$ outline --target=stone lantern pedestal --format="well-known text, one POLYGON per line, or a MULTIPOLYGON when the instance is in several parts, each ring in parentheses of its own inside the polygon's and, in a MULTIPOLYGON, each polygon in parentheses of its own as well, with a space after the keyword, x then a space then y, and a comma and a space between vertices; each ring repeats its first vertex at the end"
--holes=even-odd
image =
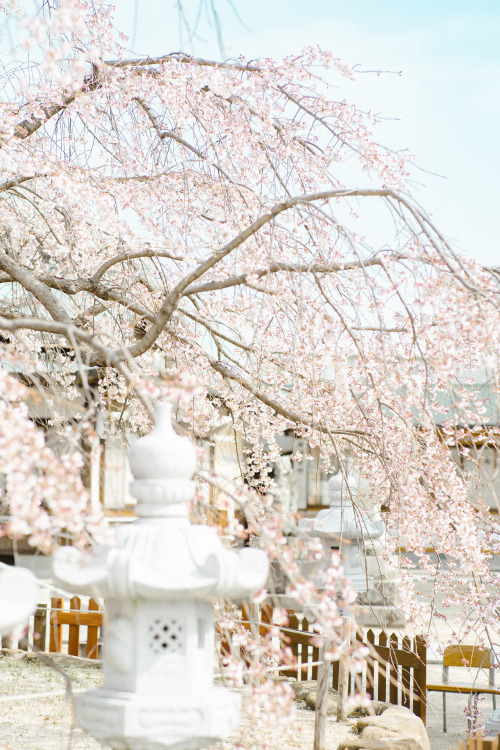
POLYGON ((177 435, 172 428, 170 404, 159 408, 155 428, 152 433, 134 442, 130 454, 130 466, 135 479, 130 489, 137 502, 137 521, 117 529, 116 546, 97 549, 88 554, 72 549, 59 550, 53 561, 54 578, 67 590, 103 596, 105 613, 103 655, 104 687, 74 697, 77 722, 103 743, 117 750, 194 750, 208 747, 226 736, 238 725, 240 718, 240 696, 226 689, 212 685, 215 647, 212 596, 248 597, 264 585, 268 574, 268 561, 264 551, 248 548, 236 552, 225 549, 213 528, 189 523, 187 503, 192 499, 195 487, 192 477, 196 467, 195 449, 190 441, 177 435))

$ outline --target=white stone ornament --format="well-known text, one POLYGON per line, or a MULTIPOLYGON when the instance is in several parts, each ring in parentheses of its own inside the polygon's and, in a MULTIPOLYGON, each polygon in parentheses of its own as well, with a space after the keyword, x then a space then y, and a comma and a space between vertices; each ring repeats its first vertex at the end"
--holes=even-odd
POLYGON ((28 623, 29 616, 34 611, 37 601, 39 588, 35 576, 29 571, 23 568, 2 566, 0 570, 0 635, 5 635, 10 633, 17 627, 28 623))
MULTIPOLYGON (((385 528, 382 521, 371 519, 368 514, 354 505, 359 493, 357 476, 346 476, 345 472, 340 472, 329 480, 328 487, 331 508, 322 510, 312 519, 300 519, 299 528, 307 534, 321 539, 325 550, 325 564, 329 564, 331 550, 341 549, 345 576, 358 593, 362 593, 374 587, 373 579, 367 575, 363 557, 363 549, 366 542, 378 538, 383 535, 385 528)), ((321 586, 321 570, 319 570, 317 583, 321 586)))
POLYGON ((192 477, 196 467, 196 449, 190 441, 176 434, 171 424, 171 404, 159 406, 154 431, 134 443, 130 452, 130 464, 135 480, 129 489, 137 501, 135 522, 121 526, 116 533, 116 546, 97 549, 89 554, 66 548, 58 551, 53 560, 54 577, 66 590, 104 596, 105 616, 103 655, 104 678, 103 687, 74 697, 77 722, 103 743, 117 750, 192 750, 208 747, 229 735, 240 721, 240 696, 224 688, 213 686, 215 639, 211 597, 247 597, 264 586, 268 573, 268 558, 262 550, 246 548, 238 552, 226 550, 214 529, 189 523, 187 504, 194 494, 195 486, 192 477))
POLYGON ((385 540, 386 530, 378 512, 363 510, 362 503, 357 502, 359 491, 357 475, 343 471, 332 477, 327 484, 331 508, 320 511, 314 519, 302 519, 298 527, 307 534, 321 538, 324 549, 324 556, 320 565, 314 568, 315 583, 321 589, 324 581, 323 572, 329 565, 332 549, 340 549, 345 575, 358 594, 358 602, 367 606, 356 614, 358 623, 368 625, 387 626, 401 624, 404 620, 400 607, 398 559, 393 555, 387 555, 385 540))

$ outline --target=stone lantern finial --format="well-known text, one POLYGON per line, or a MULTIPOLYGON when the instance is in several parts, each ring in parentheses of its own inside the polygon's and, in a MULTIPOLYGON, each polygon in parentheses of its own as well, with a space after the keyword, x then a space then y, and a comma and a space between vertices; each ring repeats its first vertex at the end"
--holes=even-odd
POLYGON ((188 512, 187 504, 192 498, 196 484, 191 480, 196 470, 196 448, 190 440, 179 435, 174 430, 172 424, 172 404, 166 403, 157 406, 155 425, 152 431, 132 444, 129 454, 129 464, 135 480, 130 486, 130 492, 137 501, 136 514, 140 517, 164 517, 187 516, 188 512))
POLYGON ((331 507, 337 507, 346 502, 350 503, 357 498, 359 491, 359 480, 356 474, 348 474, 344 471, 340 471, 331 477, 328 482, 328 495, 331 507))
POLYGON ((103 653, 104 687, 75 697, 75 705, 78 723, 104 743, 118 750, 194 750, 208 747, 229 734, 240 721, 240 699, 237 694, 213 685, 214 635, 213 610, 210 598, 215 596, 244 597, 251 595, 265 584, 268 572, 268 561, 264 551, 249 547, 238 552, 225 549, 214 528, 190 524, 187 505, 195 491, 196 450, 190 441, 176 434, 171 423, 171 405, 165 405, 158 408, 155 427, 151 433, 135 441, 130 452, 130 464, 135 479, 130 490, 137 500, 137 519, 134 523, 121 525, 116 532, 116 547, 96 549, 90 556, 68 548, 58 552, 53 561, 54 578, 67 590, 104 596, 105 618, 103 653))

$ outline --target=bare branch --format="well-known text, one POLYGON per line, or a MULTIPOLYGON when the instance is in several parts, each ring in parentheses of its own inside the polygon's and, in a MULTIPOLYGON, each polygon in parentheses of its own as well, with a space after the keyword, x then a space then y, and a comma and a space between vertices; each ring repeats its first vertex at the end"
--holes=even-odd
POLYGON ((160 140, 170 139, 175 141, 194 154, 201 160, 212 166, 224 177, 231 183, 243 188, 245 186, 235 182, 225 170, 216 162, 209 159, 200 151, 189 143, 175 132, 162 130, 157 118, 147 103, 142 98, 138 97, 135 99, 146 113, 156 132, 160 140))
POLYGON ((176 256, 166 251, 149 249, 143 249, 145 250, 127 251, 108 260, 98 268, 89 281, 95 284, 100 281, 101 277, 114 265, 135 259, 142 258, 153 258, 157 257, 162 258, 167 258, 173 260, 180 261, 184 260, 182 256, 176 256))
MULTIPOLYGON (((185 295, 197 294, 202 292, 222 289, 238 285, 247 283, 248 277, 253 276, 261 277, 280 272, 285 272, 302 274, 307 273, 319 273, 321 274, 334 273, 372 266, 379 266, 383 265, 381 261, 377 256, 365 260, 336 263, 319 263, 315 262, 308 264, 295 264, 275 262, 270 264, 268 268, 256 270, 235 276, 222 281, 210 282, 194 287, 190 287, 185 291, 185 295)), ((402 254, 391 254, 391 259, 400 260, 406 257, 402 254)))
POLYGON ((261 72, 262 68, 250 64, 244 65, 228 61, 222 62, 213 61, 194 57, 181 52, 165 54, 164 56, 139 58, 138 59, 130 58, 122 60, 115 60, 105 61, 105 65, 115 68, 132 67, 145 67, 157 65, 173 60, 179 63, 196 65, 202 67, 210 67, 223 68, 247 72, 261 72))
POLYGON ((298 205, 304 205, 315 201, 328 200, 332 198, 351 197, 384 197, 399 200, 399 195, 390 189, 343 189, 327 191, 291 198, 272 207, 269 212, 261 216, 231 241, 196 268, 176 285, 163 302, 156 319, 141 341, 129 347, 128 352, 131 357, 137 357, 144 353, 152 346, 171 317, 179 300, 186 292, 190 285, 218 263, 225 257, 251 237, 280 214, 298 205))
POLYGON ((49 313, 53 319, 68 324, 72 323, 71 319, 63 307, 45 284, 40 281, 30 270, 25 267, 20 265, 4 252, 0 252, 0 268, 5 272, 11 276, 12 280, 18 282, 38 300, 49 313))
POLYGON ((37 178, 38 177, 42 177, 47 175, 31 175, 29 176, 18 176, 2 183, 0 183, 0 192, 4 192, 14 187, 17 187, 26 182, 37 178))

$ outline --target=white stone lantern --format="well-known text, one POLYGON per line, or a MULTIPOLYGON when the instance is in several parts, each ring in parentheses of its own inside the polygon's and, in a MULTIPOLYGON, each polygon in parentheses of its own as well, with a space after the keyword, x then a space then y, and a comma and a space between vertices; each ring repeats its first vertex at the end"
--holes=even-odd
MULTIPOLYGON (((384 534, 385 528, 382 521, 371 519, 367 513, 354 504, 359 492, 357 478, 351 475, 347 477, 341 471, 328 481, 328 490, 331 508, 320 511, 314 519, 300 519, 299 529, 307 534, 321 539, 325 552, 324 564, 328 564, 332 550, 341 550, 345 576, 360 595, 374 588, 374 580, 368 575, 364 561, 364 547, 367 542, 378 538, 384 534)), ((321 576, 322 572, 320 567, 317 574, 318 578, 316 582, 321 588, 321 576)))
POLYGON ((341 551, 345 575, 357 592, 359 604, 368 605, 357 613, 358 624, 382 626, 400 624, 405 621, 400 606, 399 588, 400 580, 397 559, 392 555, 388 555, 385 546, 385 526, 378 513, 369 513, 357 502, 359 491, 357 476, 339 472, 328 481, 328 491, 331 508, 320 511, 314 519, 301 519, 298 528, 307 534, 321 539, 325 552, 323 560, 309 571, 304 568, 304 575, 315 575, 315 582, 321 590, 323 581, 323 570, 328 566, 332 549, 341 551))
POLYGON ((35 610, 38 594, 38 584, 34 575, 28 570, 16 567, 2 566, 0 570, 0 635, 6 635, 12 632, 17 627, 28 623, 29 616, 35 610))
POLYGON ((268 572, 268 556, 261 550, 248 547, 237 552, 225 549, 215 530, 205 525, 190 525, 187 506, 195 490, 196 449, 190 441, 176 434, 171 424, 171 405, 159 406, 154 431, 134 443, 130 452, 130 466, 135 479, 130 489, 137 502, 137 521, 120 526, 116 533, 116 546, 96 549, 90 554, 67 548, 59 551, 53 561, 54 577, 65 589, 104 597, 105 620, 103 652, 103 687, 74 697, 77 722, 103 743, 119 750, 191 750, 208 747, 230 734, 240 721, 240 695, 213 684, 215 645, 212 597, 249 597, 265 584, 268 572))

